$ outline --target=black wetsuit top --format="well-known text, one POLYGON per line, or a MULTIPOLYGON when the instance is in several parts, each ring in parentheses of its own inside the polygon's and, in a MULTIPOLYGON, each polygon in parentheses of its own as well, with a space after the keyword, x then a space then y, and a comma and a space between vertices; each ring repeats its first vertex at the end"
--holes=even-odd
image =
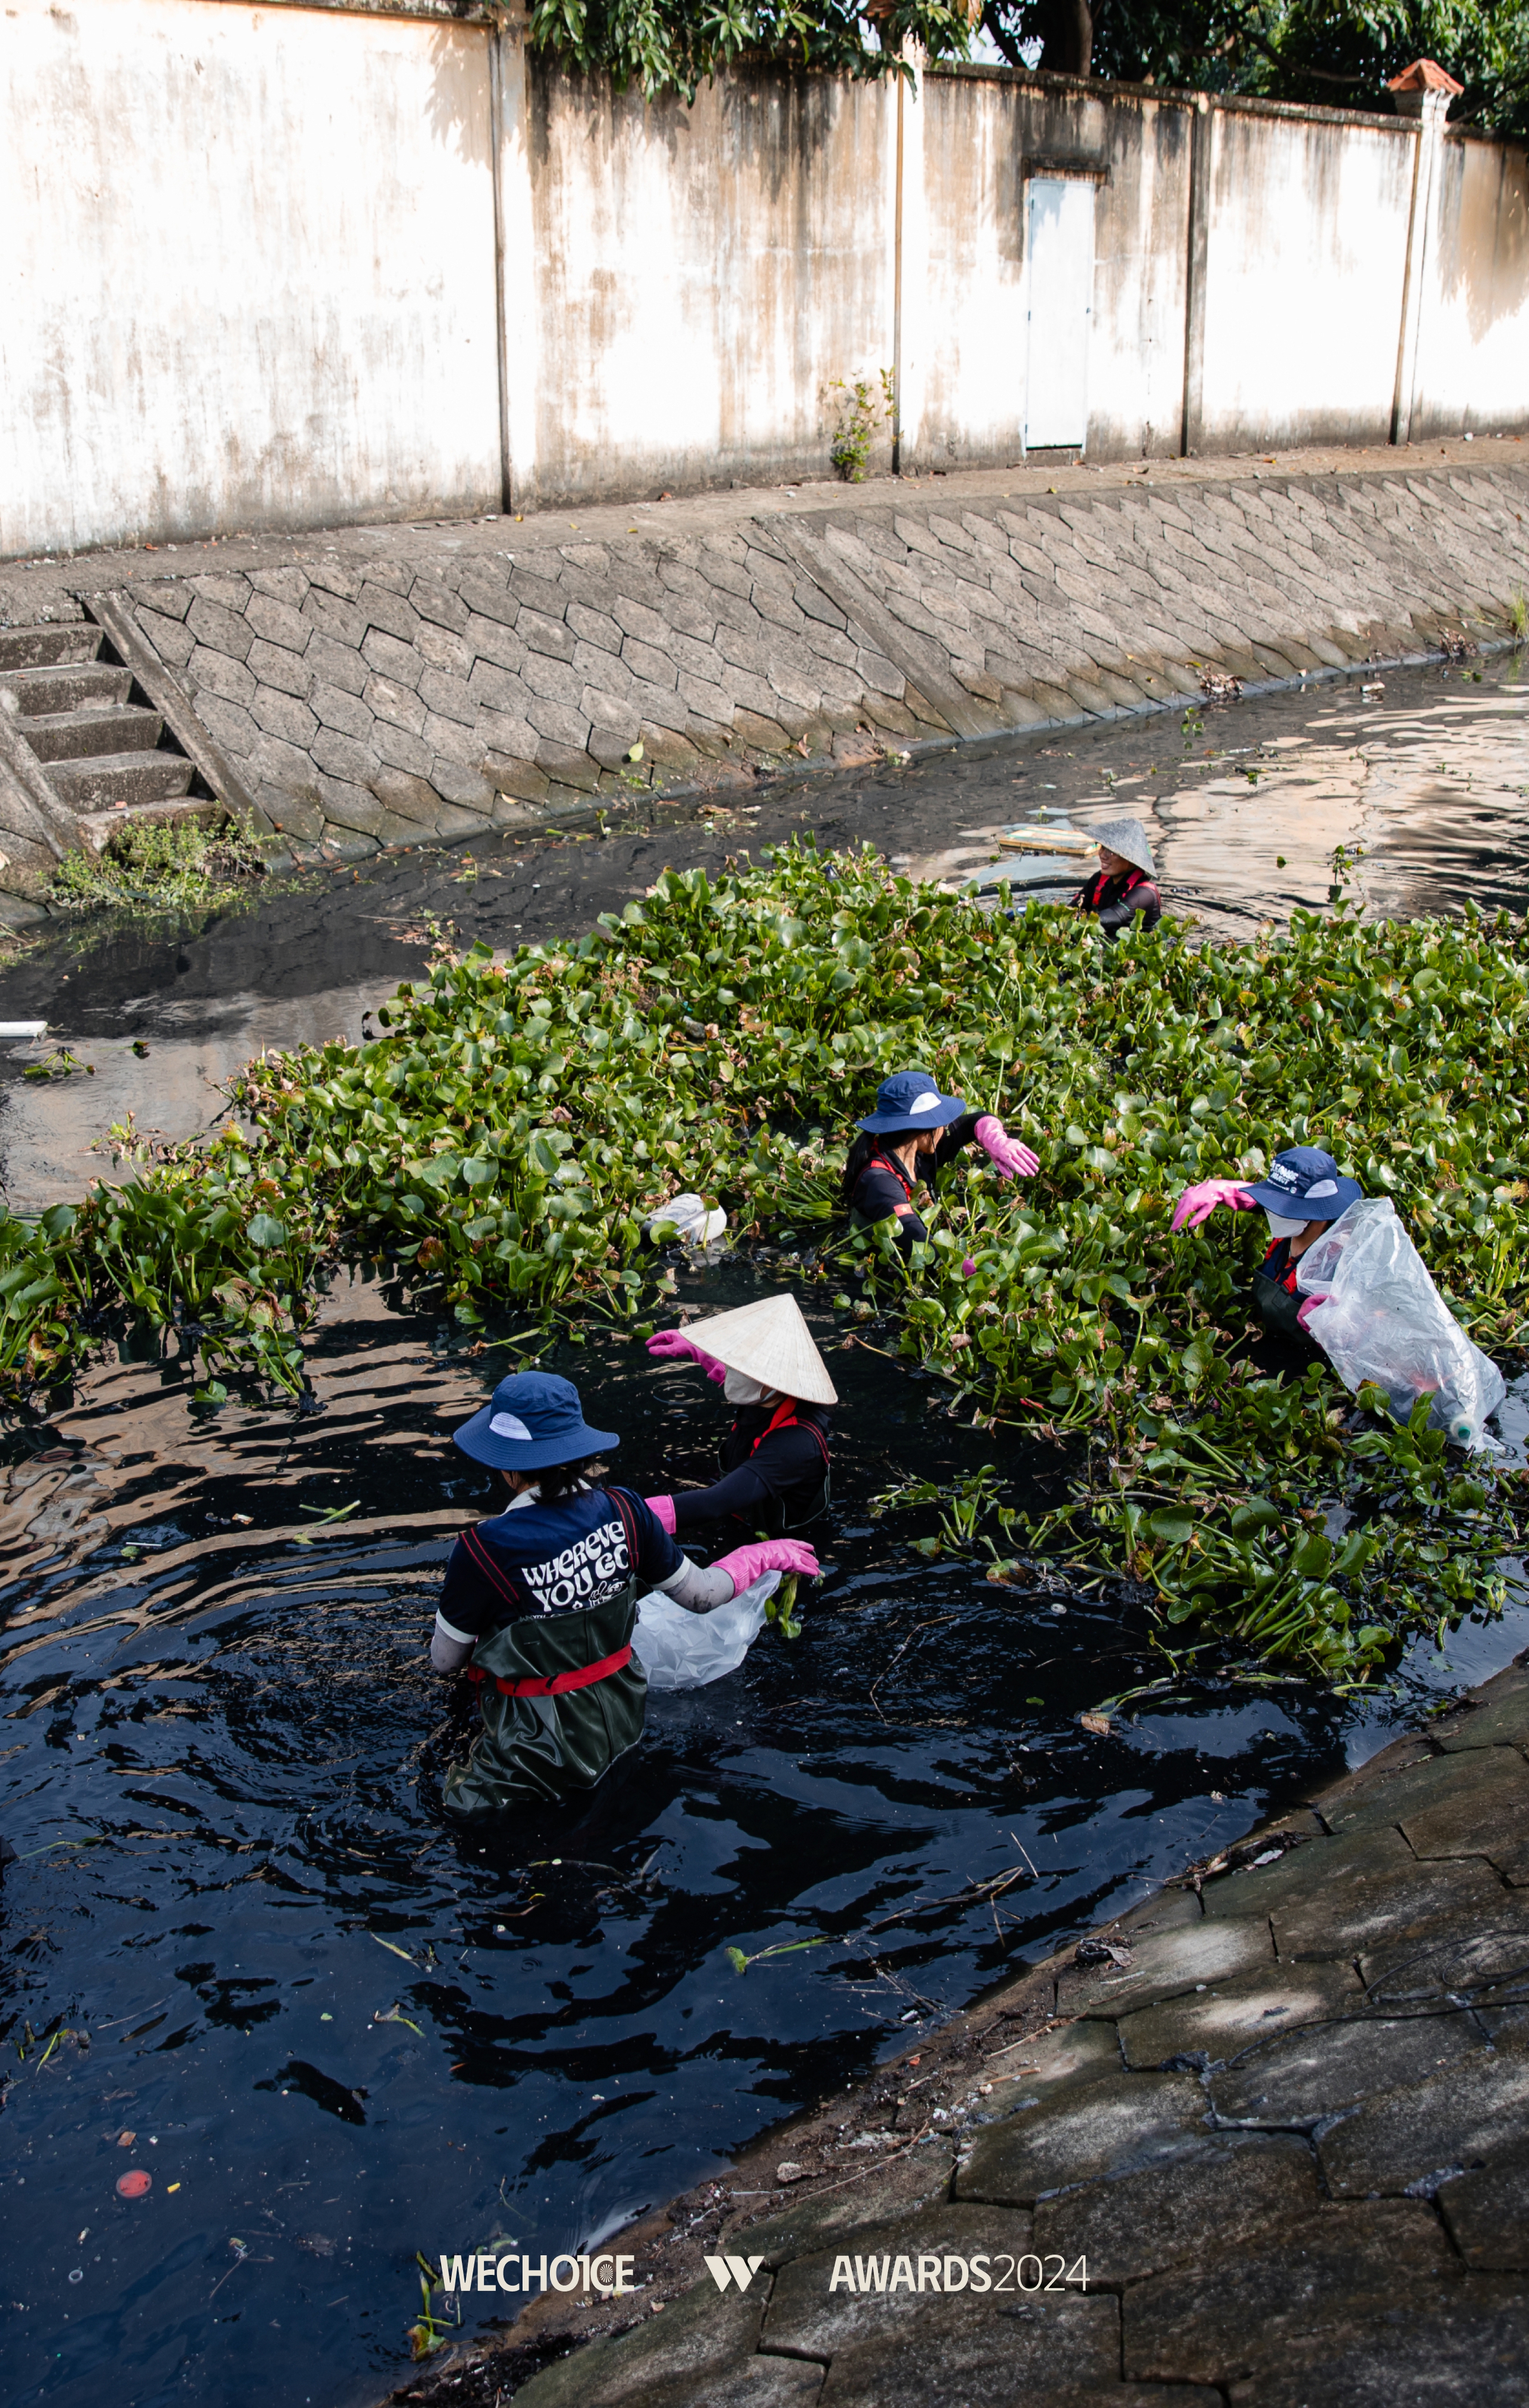
POLYGON ((1138 913, 1146 929, 1154 928, 1162 914, 1160 893, 1142 869, 1133 867, 1123 876, 1107 877, 1102 869, 1073 898, 1074 908, 1096 916, 1103 932, 1113 936, 1128 925, 1138 913))
POLYGON ((719 1451, 723 1477, 707 1489, 677 1492, 672 1498, 677 1531, 729 1514, 764 1526, 775 1536, 813 1517, 824 1502, 829 1463, 829 1409, 792 1400, 788 1417, 782 1419, 783 1404, 740 1407, 731 1430, 719 1451))
MULTIPOLYGON (((928 1237, 927 1227, 912 1204, 916 1189, 923 1181, 910 1176, 889 1151, 874 1154, 860 1173, 851 1197, 851 1219, 858 1226, 868 1226, 897 1215, 897 1244, 905 1254, 916 1242, 928 1237)), ((947 1127, 933 1156, 918 1156, 920 1162, 931 1162, 935 1168, 943 1168, 972 1140, 978 1121, 987 1116, 981 1112, 966 1113, 947 1127)))

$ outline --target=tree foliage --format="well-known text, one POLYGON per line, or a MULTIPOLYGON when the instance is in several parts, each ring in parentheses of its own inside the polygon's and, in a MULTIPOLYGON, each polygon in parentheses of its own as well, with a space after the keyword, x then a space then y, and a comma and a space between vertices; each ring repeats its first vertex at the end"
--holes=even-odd
POLYGON ((903 44, 916 44, 932 62, 964 58, 972 32, 965 7, 932 0, 531 0, 532 42, 582 72, 608 74, 620 89, 635 84, 650 96, 674 91, 692 101, 701 80, 751 59, 870 79, 901 69, 903 44))
POLYGON ((1152 0, 986 0, 982 22, 1002 53, 1018 67, 1040 42, 1043 69, 1302 103, 1377 110, 1388 108, 1387 80, 1421 57, 1432 57, 1466 88, 1450 108, 1450 121, 1509 136, 1529 136, 1529 0, 1187 0, 1168 7, 1152 0))
POLYGON ((655 97, 671 92, 692 101, 701 81, 751 61, 869 79, 906 70, 904 44, 937 64, 967 57, 976 16, 1001 54, 1017 68, 1037 63, 1047 71, 1373 110, 1388 107, 1387 80, 1422 55, 1434 58, 1465 86, 1450 120, 1503 135, 1529 136, 1529 0, 973 0, 970 16, 965 0, 530 0, 531 41, 560 63, 655 97))

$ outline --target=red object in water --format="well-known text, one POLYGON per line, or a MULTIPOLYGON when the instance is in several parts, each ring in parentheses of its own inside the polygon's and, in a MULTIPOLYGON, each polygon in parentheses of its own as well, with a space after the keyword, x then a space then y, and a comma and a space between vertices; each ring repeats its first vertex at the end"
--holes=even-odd
POLYGON ((136 2200, 144 2197, 151 2188, 151 2177, 146 2170, 137 2168, 130 2171, 118 2179, 115 2187, 118 2195, 123 2199, 136 2200))

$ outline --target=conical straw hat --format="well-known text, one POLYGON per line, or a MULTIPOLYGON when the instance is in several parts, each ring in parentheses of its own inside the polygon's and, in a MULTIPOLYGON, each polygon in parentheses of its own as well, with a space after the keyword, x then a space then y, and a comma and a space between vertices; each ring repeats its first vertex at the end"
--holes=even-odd
POLYGON ((1141 822, 1133 817, 1109 821, 1089 830, 1096 843, 1105 846, 1149 877, 1155 876, 1155 865, 1151 847, 1141 822))
POLYGON ((780 1293, 703 1322, 689 1325, 684 1334, 716 1360, 786 1397, 823 1405, 837 1403, 837 1395, 794 1297, 780 1293))

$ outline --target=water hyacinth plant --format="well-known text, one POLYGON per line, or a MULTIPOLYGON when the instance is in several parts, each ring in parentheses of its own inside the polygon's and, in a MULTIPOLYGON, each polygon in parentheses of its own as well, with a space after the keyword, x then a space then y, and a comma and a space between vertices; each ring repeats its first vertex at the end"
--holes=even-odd
POLYGON ((1069 1501, 1033 1525, 985 1497, 963 1537, 1013 1583, 1041 1555, 1070 1558, 1079 1578, 1130 1581, 1162 1621, 1201 1625, 1255 1656, 1346 1680, 1363 1676, 1400 1629, 1501 1602, 1497 1560, 1514 1534, 1518 1481, 1451 1457, 1435 1433, 1362 1410, 1321 1366, 1287 1383, 1260 1377, 1248 1357, 1248 1288, 1262 1218, 1219 1214, 1205 1231, 1170 1237, 1173 1200, 1204 1176, 1259 1177, 1280 1147, 1318 1141, 1403 1214, 1450 1305, 1480 1345, 1511 1358, 1528 1326, 1522 1210, 1529 1176, 1521 1065, 1529 1018, 1529 934, 1509 917, 1363 924, 1343 902, 1245 943, 1195 946, 1171 922, 1108 947, 1091 922, 1031 901, 1011 914, 892 875, 871 852, 826 856, 802 841, 738 874, 673 873, 572 945, 437 957, 383 1011, 378 1039, 263 1057, 235 1085, 236 1125, 85 1199, 66 1227, 0 1226, 0 1363, 13 1382, 56 1374, 123 1306, 179 1333, 205 1365, 212 1401, 232 1373, 301 1392, 304 1334, 326 1265, 367 1264, 476 1327, 492 1309, 647 1326, 671 1277, 642 1222, 681 1189, 726 1208, 739 1235, 812 1234, 803 1272, 824 1280, 854 1326, 871 1311, 890 1320, 893 1347, 989 1420, 1073 1443, 1069 1501), (974 1156, 941 1174, 926 1242, 904 1263, 883 1230, 850 1234, 838 1200, 846 1136, 881 1078, 912 1063, 1006 1122, 1041 1157, 1039 1176, 1013 1185, 974 1156))

